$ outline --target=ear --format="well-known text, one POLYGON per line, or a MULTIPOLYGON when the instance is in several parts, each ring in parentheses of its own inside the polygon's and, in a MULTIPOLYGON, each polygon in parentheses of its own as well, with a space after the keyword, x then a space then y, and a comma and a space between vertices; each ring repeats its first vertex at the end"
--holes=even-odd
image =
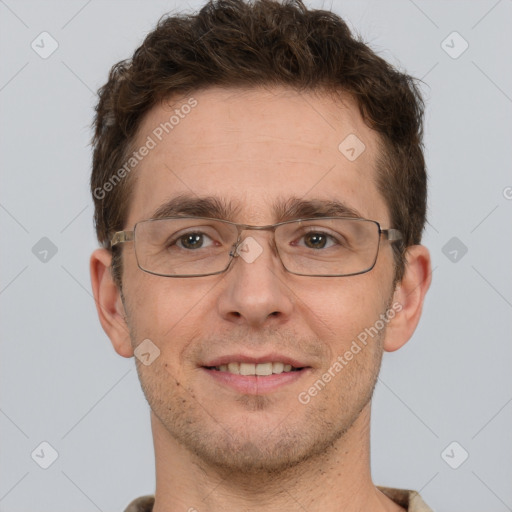
POLYGON ((386 335, 383 347, 385 351, 392 352, 402 347, 412 336, 420 319, 425 296, 431 284, 431 261, 428 249, 421 245, 415 245, 408 248, 406 255, 406 264, 403 278, 397 285, 393 297, 393 308, 396 314, 386 327, 386 335))
POLYGON ((92 287, 97 310, 100 322, 105 332, 110 339, 115 351, 120 355, 127 358, 134 355, 133 349, 131 345, 124 307, 121 298, 120 291, 114 281, 111 274, 110 268, 112 257, 110 252, 105 249, 97 249, 92 254, 90 260, 90 270, 92 287))

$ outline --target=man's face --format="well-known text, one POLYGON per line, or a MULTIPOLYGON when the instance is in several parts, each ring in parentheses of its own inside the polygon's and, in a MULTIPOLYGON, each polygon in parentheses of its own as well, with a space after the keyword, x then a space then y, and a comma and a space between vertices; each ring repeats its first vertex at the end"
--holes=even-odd
MULTIPOLYGON (((286 273, 272 247, 271 231, 246 231, 264 250, 251 264, 238 256, 225 274, 191 278, 166 278, 145 273, 137 267, 133 244, 123 245, 123 284, 124 304, 133 348, 148 338, 160 349, 160 355, 148 366, 137 363, 142 388, 162 430, 205 462, 243 471, 277 470, 322 452, 349 430, 362 411, 368 411, 382 356, 383 329, 344 366, 325 385, 306 405, 298 396, 315 384, 351 346, 359 334, 374 325, 389 306, 393 292, 393 263, 391 247, 383 242, 375 267, 368 273, 347 277, 305 277, 286 273), (241 376, 210 368, 221 364, 247 362, 286 363, 291 361, 303 370, 269 376, 241 376)), ((377 136, 363 122, 355 104, 347 98, 343 106, 325 95, 301 94, 285 89, 220 90, 210 89, 192 95, 198 103, 159 143, 153 132, 189 99, 185 97, 168 107, 158 106, 148 113, 140 129, 136 148, 145 143, 149 134, 158 143, 137 167, 126 229, 152 216, 159 207, 178 195, 190 195, 192 199, 215 197, 236 207, 232 221, 262 226, 278 222, 271 205, 294 198, 303 201, 338 201, 359 213, 361 217, 378 221, 383 228, 391 227, 387 207, 376 186, 377 136), (366 145, 363 153, 352 162, 337 148, 349 134, 354 134, 366 145)))

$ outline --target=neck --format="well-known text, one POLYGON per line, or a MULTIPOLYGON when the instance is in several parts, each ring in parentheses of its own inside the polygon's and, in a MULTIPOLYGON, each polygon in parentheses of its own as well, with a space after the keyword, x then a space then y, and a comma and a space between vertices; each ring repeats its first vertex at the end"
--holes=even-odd
POLYGON ((365 510, 375 512, 404 511, 379 491, 372 483, 370 467, 370 436, 369 431, 371 402, 370 401, 349 430, 320 456, 311 458, 278 473, 244 473, 207 465, 172 438, 155 415, 151 413, 153 435, 155 448, 156 476, 155 502, 153 512, 174 512, 185 510, 191 512, 215 512, 234 510, 275 512, 286 510, 301 510, 329 512, 359 512, 365 510))

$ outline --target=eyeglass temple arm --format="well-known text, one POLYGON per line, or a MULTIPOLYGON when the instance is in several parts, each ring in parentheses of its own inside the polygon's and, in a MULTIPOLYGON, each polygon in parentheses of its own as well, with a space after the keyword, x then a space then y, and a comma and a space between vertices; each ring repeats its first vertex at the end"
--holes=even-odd
POLYGON ((112 247, 118 244, 130 241, 133 241, 134 237, 134 231, 120 231, 115 233, 111 241, 111 247, 112 247))
POLYGON ((381 230, 381 234, 385 236, 385 238, 391 242, 404 240, 402 234, 399 230, 390 228, 392 229, 389 229, 381 230))

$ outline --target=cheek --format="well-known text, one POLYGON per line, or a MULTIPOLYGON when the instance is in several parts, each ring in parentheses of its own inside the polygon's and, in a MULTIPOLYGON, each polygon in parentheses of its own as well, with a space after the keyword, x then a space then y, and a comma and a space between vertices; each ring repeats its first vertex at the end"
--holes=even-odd
POLYGON ((310 284, 302 287, 295 286, 294 291, 299 299, 296 303, 299 309, 298 314, 308 323, 309 327, 320 339, 331 340, 331 346, 334 352, 338 353, 362 331, 369 326, 373 325, 385 308, 387 297, 384 286, 379 289, 378 283, 369 278, 371 274, 361 274, 363 275, 328 279, 314 287, 310 284))
POLYGON ((129 305, 129 319, 132 342, 139 343, 145 339, 149 339, 159 348, 163 360, 175 368, 179 367, 181 363, 181 353, 190 341, 198 338, 200 334, 198 330, 201 325, 201 310, 203 302, 211 286, 192 286, 184 280, 178 280, 151 275, 138 271, 142 276, 131 276, 130 287, 126 291, 126 296, 130 298, 129 305))

